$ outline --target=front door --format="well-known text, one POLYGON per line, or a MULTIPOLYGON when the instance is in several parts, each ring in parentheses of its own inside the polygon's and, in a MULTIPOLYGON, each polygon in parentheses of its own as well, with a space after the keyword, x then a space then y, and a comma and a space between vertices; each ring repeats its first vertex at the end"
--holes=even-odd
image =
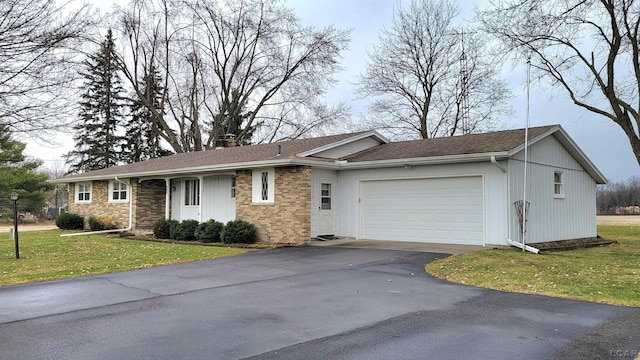
POLYGON ((321 182, 320 187, 319 220, 319 235, 334 235, 333 224, 333 209, 332 211, 333 203, 333 188, 332 183, 328 182, 321 182))

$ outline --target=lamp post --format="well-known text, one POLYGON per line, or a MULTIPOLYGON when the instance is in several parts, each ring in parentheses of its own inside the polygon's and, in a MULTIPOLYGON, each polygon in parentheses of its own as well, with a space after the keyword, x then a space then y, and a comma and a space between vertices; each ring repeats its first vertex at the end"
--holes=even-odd
POLYGON ((11 199, 13 202, 13 207, 14 229, 15 249, 15 253, 16 259, 19 259, 19 250, 18 229, 18 223, 17 202, 19 195, 15 192, 10 195, 11 199))

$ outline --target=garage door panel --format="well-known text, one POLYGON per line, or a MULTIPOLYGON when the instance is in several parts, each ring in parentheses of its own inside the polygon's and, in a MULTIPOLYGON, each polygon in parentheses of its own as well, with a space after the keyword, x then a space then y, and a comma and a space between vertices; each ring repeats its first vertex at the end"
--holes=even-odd
POLYGON ((371 239, 449 243, 483 244, 483 202, 482 177, 469 177, 432 179, 413 179, 370 181, 362 182, 360 187, 361 215, 360 223, 361 238, 371 239))

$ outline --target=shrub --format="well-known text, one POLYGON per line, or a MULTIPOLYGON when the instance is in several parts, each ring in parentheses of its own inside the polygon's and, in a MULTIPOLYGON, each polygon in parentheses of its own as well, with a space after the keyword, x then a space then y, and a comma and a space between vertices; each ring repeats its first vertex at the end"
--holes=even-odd
POLYGON ((115 221, 111 217, 105 216, 100 216, 96 217, 92 216, 88 220, 88 224, 91 231, 95 231, 110 230, 117 228, 115 221))
POLYGON ((222 231, 221 236, 223 242, 228 244, 233 243, 242 243, 249 244, 257 242, 257 234, 256 229, 254 225, 248 222, 241 220, 234 220, 228 222, 225 226, 222 231))
POLYGON ((175 220, 159 219, 154 223, 153 230, 154 237, 160 239, 171 239, 170 229, 172 225, 179 222, 175 220))
POLYGON ((220 235, 224 227, 224 224, 213 219, 199 224, 195 232, 195 237, 200 241, 204 243, 218 242, 222 241, 220 235))
POLYGON ((56 219, 56 226, 63 230, 69 230, 84 229, 84 218, 78 214, 72 213, 64 213, 59 215, 56 219))
POLYGON ((196 240, 195 232, 199 224, 198 220, 185 220, 176 224, 172 224, 170 228, 170 233, 171 239, 182 241, 196 240))

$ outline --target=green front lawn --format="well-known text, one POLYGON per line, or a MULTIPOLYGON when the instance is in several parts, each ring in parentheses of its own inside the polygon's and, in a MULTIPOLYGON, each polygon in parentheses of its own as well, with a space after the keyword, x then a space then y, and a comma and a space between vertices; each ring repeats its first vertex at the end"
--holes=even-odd
POLYGON ((5 285, 99 274, 141 268, 242 254, 246 249, 199 245, 152 242, 121 238, 116 235, 85 235, 69 237, 58 237, 63 232, 57 229, 47 231, 27 231, 19 233, 20 259, 15 259, 15 245, 7 233, 0 234, 0 285, 5 285))
POLYGON ((603 238, 617 240, 618 244, 594 248, 548 252, 538 255, 530 253, 524 253, 519 249, 493 249, 453 256, 432 262, 425 267, 427 273, 452 282, 488 288, 502 291, 527 293, 629 306, 640 306, 640 226, 598 226, 598 233, 603 238))

